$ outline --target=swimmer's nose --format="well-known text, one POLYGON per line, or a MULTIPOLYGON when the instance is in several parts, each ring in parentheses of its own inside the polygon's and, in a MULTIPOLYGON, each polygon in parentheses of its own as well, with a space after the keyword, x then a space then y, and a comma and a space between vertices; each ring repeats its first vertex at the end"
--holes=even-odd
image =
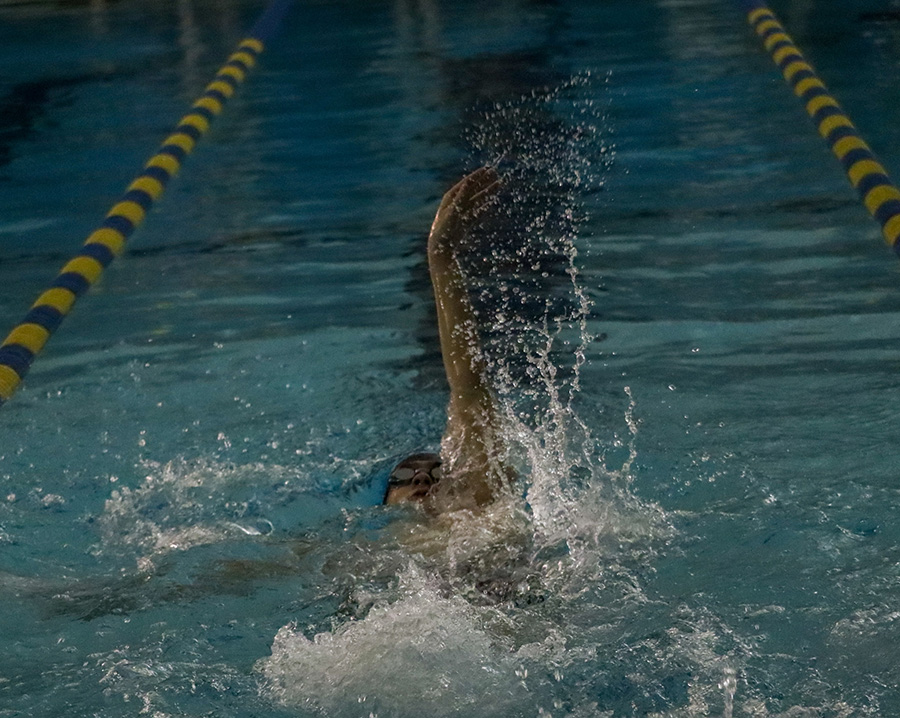
POLYGON ((412 480, 412 484, 417 487, 422 486, 430 486, 437 482, 433 479, 431 475, 425 472, 421 471, 417 471, 412 480))

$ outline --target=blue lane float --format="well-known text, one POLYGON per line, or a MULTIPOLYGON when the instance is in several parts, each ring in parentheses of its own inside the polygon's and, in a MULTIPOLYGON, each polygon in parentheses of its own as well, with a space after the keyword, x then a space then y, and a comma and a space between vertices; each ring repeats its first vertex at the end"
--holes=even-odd
POLYGON ((79 253, 65 264, 48 289, 39 296, 23 319, 0 345, 0 405, 6 402, 18 388, 35 359, 77 301, 98 279, 104 270, 122 251, 128 238, 143 221, 150 208, 163 193, 168 183, 179 171, 184 161, 255 65, 267 42, 275 35, 293 0, 273 0, 191 107, 113 207, 98 228, 90 234, 79 253))
POLYGON ((900 256, 900 192, 890 179, 886 170, 877 159, 852 122, 794 43, 774 14, 765 3, 754 0, 742 0, 738 3, 747 14, 747 19, 794 93, 801 101, 820 134, 839 161, 865 207, 881 227, 884 240, 900 256))

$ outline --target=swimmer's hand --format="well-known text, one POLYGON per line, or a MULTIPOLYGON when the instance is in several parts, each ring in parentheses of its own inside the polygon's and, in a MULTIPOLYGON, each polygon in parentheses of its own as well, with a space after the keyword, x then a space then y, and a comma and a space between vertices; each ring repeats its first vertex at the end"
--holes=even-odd
POLYGON ((429 254, 452 252, 459 249, 467 236, 473 222, 486 207, 493 202, 501 182, 494 167, 485 166, 469 174, 447 191, 443 198, 434 220, 429 237, 428 248, 429 254))

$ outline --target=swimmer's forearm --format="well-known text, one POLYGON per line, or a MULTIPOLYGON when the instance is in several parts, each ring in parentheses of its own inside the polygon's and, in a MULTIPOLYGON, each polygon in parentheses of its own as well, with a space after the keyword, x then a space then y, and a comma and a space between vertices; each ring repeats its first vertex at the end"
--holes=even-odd
POLYGON ((453 400, 465 398, 481 398, 486 390, 483 377, 484 363, 473 309, 457 268, 437 271, 432 267, 432 278, 438 318, 438 326, 443 360, 453 400))
POLYGON ((498 183, 496 172, 490 168, 481 168, 467 176, 446 193, 437 212, 428 240, 428 258, 437 309, 441 349, 451 393, 451 401, 486 403, 491 399, 484 380, 484 363, 475 315, 458 260, 459 252, 464 251, 472 219, 491 199, 498 183))

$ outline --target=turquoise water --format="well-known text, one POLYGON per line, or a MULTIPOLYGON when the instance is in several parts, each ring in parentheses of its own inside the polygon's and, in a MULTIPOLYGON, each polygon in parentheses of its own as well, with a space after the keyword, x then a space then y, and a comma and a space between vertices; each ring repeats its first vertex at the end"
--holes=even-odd
MULTIPOLYGON (((0 715, 150 716, 887 716, 900 714, 898 456, 896 448, 897 264, 835 163, 732 4, 720 1, 358 2, 299 2, 261 63, 117 261, 66 320, 3 413, 0 452, 0 715), (524 474, 521 491, 487 520, 460 521, 426 555, 410 548, 420 519, 377 506, 391 461, 440 442, 446 397, 424 261, 424 239, 441 194, 468 169, 499 158, 506 177, 505 207, 470 266, 511 444, 524 474)), ((99 221, 263 8, 259 2, 0 3, 0 308, 12 326, 99 221)), ((900 25, 892 2, 772 2, 782 19, 890 171, 896 169, 900 111, 896 93, 900 25)))

